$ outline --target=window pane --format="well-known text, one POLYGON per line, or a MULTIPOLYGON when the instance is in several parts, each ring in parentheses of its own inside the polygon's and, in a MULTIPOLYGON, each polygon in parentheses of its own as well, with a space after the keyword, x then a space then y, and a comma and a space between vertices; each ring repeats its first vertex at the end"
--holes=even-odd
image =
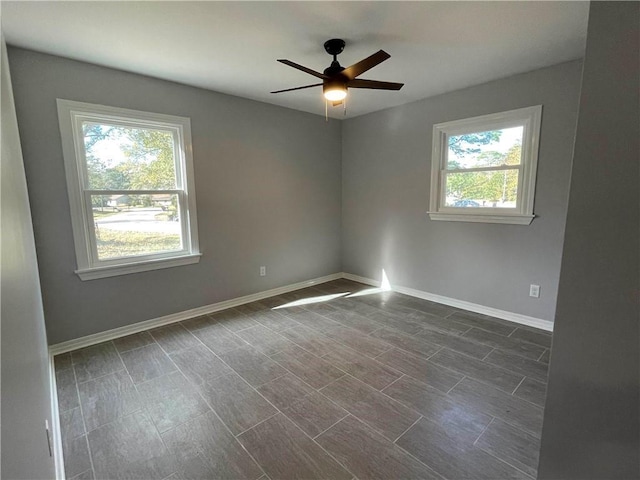
POLYGON ((445 206, 460 208, 516 208, 518 185, 518 176, 519 170, 515 169, 483 172, 469 172, 447 173, 445 178, 446 184, 446 193, 445 206))
POLYGON ((83 122, 83 132, 88 176, 90 189, 134 189, 138 190, 153 189, 176 189, 176 177, 174 143, 172 133, 168 131, 83 122))
POLYGON ((448 137, 447 169, 475 168, 491 166, 512 165, 519 165, 521 161, 521 150, 523 131, 523 126, 453 136, 448 137))
POLYGON ((182 250, 181 225, 178 212, 178 197, 174 194, 160 194, 156 195, 92 195, 92 207, 95 233, 99 260, 103 260, 121 257, 135 256, 182 250))

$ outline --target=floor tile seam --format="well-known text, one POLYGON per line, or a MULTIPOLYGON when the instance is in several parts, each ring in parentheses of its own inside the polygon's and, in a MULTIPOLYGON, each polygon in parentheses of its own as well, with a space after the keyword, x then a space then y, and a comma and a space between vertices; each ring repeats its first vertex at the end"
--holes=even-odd
MULTIPOLYGON (((329 452, 312 437, 308 434, 294 422, 290 419, 288 415, 281 410, 279 408, 272 404, 275 409, 276 407, 276 413, 252 426, 234 437, 241 443, 239 439, 240 435, 241 435, 253 429, 259 425, 278 415, 281 415, 305 436, 314 444, 318 447, 335 462, 341 467, 356 478, 357 478, 347 467, 340 462, 329 452)), ((349 415, 348 411, 347 414, 336 423, 338 423, 349 415)))
POLYGON ((528 377, 524 376, 523 377, 522 379, 518 384, 513 390, 511 393, 511 395, 515 395, 515 393, 525 380, 528 377))
POLYGON ((343 420, 348 417, 353 415, 347 411, 343 409, 343 410, 347 413, 338 420, 313 437, 311 438, 315 441, 320 436, 325 433, 343 420))
MULTIPOLYGON (((423 339, 419 337, 415 338, 415 339, 432 347, 436 348, 435 352, 425 355, 407 350, 404 348, 394 344, 389 343, 392 347, 403 351, 409 354, 423 358, 428 359, 444 347, 442 346, 423 339)), ((396 330, 395 333, 401 334, 410 338, 414 338, 414 336, 411 336, 396 330)), ((379 337, 371 337, 377 339, 379 337)), ((383 338, 379 340, 385 341, 383 338)), ((384 328, 390 328, 389 326, 384 328)), ((387 353, 386 351, 382 353, 387 353)))
MULTIPOLYGON (((522 332, 527 332, 540 335, 543 336, 547 335, 551 340, 552 336, 552 332, 543 332, 545 331, 538 332, 523 328, 521 327, 523 326, 516 326, 514 330, 509 336, 510 337, 514 334, 519 330, 522 332)), ((529 340, 521 338, 516 338, 514 339, 519 340, 525 342, 530 343, 547 348, 548 348, 546 344, 544 345, 541 344, 532 340, 529 340)))
MULTIPOLYGON (((102 423, 90 429, 87 428, 86 435, 88 435, 93 432, 116 421, 134 414, 142 412, 148 415, 148 411, 140 404, 139 408, 136 409, 118 417, 113 419, 110 421, 102 423)), ((137 390, 136 393, 137 395, 137 390)))
MULTIPOLYGON (((437 346, 447 348, 454 351, 460 353, 464 353, 453 346, 447 344, 441 340, 426 339, 419 335, 425 332, 423 331, 418 333, 414 335, 420 340, 431 344, 437 346)), ((488 347, 492 349, 497 348, 464 336, 467 332, 463 335, 452 335, 449 333, 444 334, 454 339, 452 340, 460 339, 464 340, 474 345, 488 347)), ((479 357, 478 360, 482 360, 479 357)))
MULTIPOLYGON (((172 451, 166 444, 159 429, 150 412, 145 404, 146 403, 142 401, 142 397, 135 382, 134 382, 133 378, 128 370, 125 365, 125 368, 133 385, 137 395, 137 400, 141 408, 135 411, 130 413, 129 415, 136 413, 137 413, 142 409, 146 417, 152 424, 156 435, 159 440, 168 454, 173 455, 172 451)), ((172 359, 169 354, 164 353, 177 370, 182 376, 186 378, 186 377, 179 367, 172 359)), ((164 374, 153 378, 159 378, 163 376, 167 375, 167 373, 164 374)), ((164 352, 164 350, 160 344, 156 342, 160 348, 164 352)), ((202 398, 199 391, 196 388, 196 391, 200 396, 202 398)), ((211 408, 205 400, 205 405, 207 405, 211 410, 211 408)), ((155 342, 155 337, 150 334, 154 340, 155 342)), ((124 363, 124 362, 121 356, 120 360, 124 363)), ((190 383, 188 377, 186 382, 190 383)), ((126 415, 119 418, 123 418, 128 415, 126 415)), ((119 351, 117 355, 120 355, 119 351)), ((94 473, 95 475, 95 468, 94 473)))
MULTIPOLYGON (((507 395, 513 396, 512 392, 504 389, 504 388, 496 385, 489 380, 476 378, 476 377, 471 375, 460 372, 464 377, 472 380, 497 390, 507 395)), ((450 390, 446 392, 448 394, 457 384, 450 390)), ((521 382, 525 379, 523 378, 520 382, 521 382)))
MULTIPOLYGON (((474 445, 474 449, 475 448, 483 452, 501 462, 513 468, 519 472, 525 475, 527 479, 535 480, 535 478, 521 468, 514 465, 507 460, 499 456, 495 453, 488 450, 484 448, 474 445)), ((536 476, 537 474, 537 467, 536 470, 536 476)))
MULTIPOLYGON (((467 340, 476 344, 483 345, 493 348, 494 350, 498 350, 531 360, 532 361, 538 361, 530 357, 523 355, 517 351, 506 348, 502 346, 498 346, 487 343, 487 341, 480 340, 465 336, 471 331, 468 331, 461 337, 467 340)), ((501 337, 505 339, 509 339, 516 344, 521 344, 534 346, 546 350, 546 347, 532 343, 523 341, 519 339, 514 339, 507 337, 501 337)), ((495 332, 487 332, 491 333, 495 334, 495 332)), ((472 327, 480 330, 477 327, 472 327)), ((488 331, 482 330, 486 332, 488 331)))
MULTIPOLYGON (((276 330, 273 328, 256 320, 259 324, 259 325, 240 330, 238 331, 240 332, 245 331, 251 328, 255 328, 258 326, 265 328, 276 335, 283 338, 284 339, 288 339, 281 334, 281 333, 297 326, 300 325, 300 324, 284 328, 280 330, 276 330)), ((288 317, 283 317, 289 320, 288 317)))
POLYGON ((71 369, 74 369, 74 365, 72 364, 69 366, 65 368, 60 368, 56 369, 55 366, 55 357, 54 360, 54 372, 57 376, 60 373, 64 372, 71 369))
MULTIPOLYGON (((544 405, 541 405, 533 402, 527 399, 522 396, 518 395, 517 392, 513 396, 517 398, 523 400, 532 404, 540 408, 544 409, 544 405)), ((546 402, 546 395, 545 397, 545 404, 546 402)))
MULTIPOLYGON (((200 344, 202 346, 205 348, 229 368, 232 368, 228 364, 221 359, 220 356, 207 345, 198 337, 192 333, 192 334, 200 344)), ((166 354, 176 367, 180 370, 177 364, 173 361, 172 354, 166 354)), ((241 340, 247 345, 250 345, 241 338, 236 335, 232 332, 228 332, 232 335, 236 336, 241 340)), ((242 346, 230 350, 224 353, 227 353, 244 347, 242 346)), ((177 351, 172 353, 178 353, 177 351)), ((236 371, 232 369, 234 372, 236 371)), ((225 374, 219 375, 221 376, 225 374)))
POLYGON ((421 420, 419 419, 404 432, 396 441, 392 441, 378 430, 365 422, 356 416, 350 413, 342 419, 343 421, 348 415, 352 417, 366 428, 372 431, 377 434, 385 440, 391 443, 392 446, 398 449, 405 454, 421 465, 425 466, 428 470, 435 473, 443 479, 441 480, 445 480, 445 477, 441 474, 433 467, 432 467, 415 456, 410 452, 395 442, 413 426, 421 420))
POLYGON ((276 412, 261 420, 255 424, 238 433, 239 434, 233 434, 236 439, 247 432, 257 427, 278 415, 285 415, 279 410, 276 411, 276 412))
POLYGON ((497 415, 492 415, 493 419, 501 422, 516 430, 520 433, 534 438, 537 442, 541 442, 541 431, 537 433, 525 428, 521 425, 514 424, 510 419, 505 419, 504 417, 497 415))
MULTIPOLYGON (((493 362, 487 356, 487 360, 482 360, 491 365, 493 365, 507 370, 520 375, 524 375, 524 376, 537 381, 541 383, 548 383, 535 378, 528 373, 521 373, 498 364, 493 362)), ((533 362, 537 362, 535 360, 527 359, 533 362)), ((544 367, 545 365, 541 363, 540 365, 544 367)), ((524 371, 524 369, 521 370, 524 371)))
MULTIPOLYGON (((371 389, 378 393, 383 395, 385 397, 390 400, 394 403, 419 416, 422 416, 422 414, 413 408, 396 399, 392 397, 386 393, 380 390, 376 389, 368 384, 350 374, 347 373, 347 375, 356 381, 363 384, 367 388, 371 389)), ((358 416, 350 412, 354 417, 358 418, 358 416)), ((330 384, 322 388, 323 389, 329 386, 330 384)), ((346 408, 342 407, 343 409, 348 411, 346 408)), ((376 427, 370 427, 374 429, 376 427)), ((335 381, 340 380, 339 378, 335 381)))
MULTIPOLYGON (((521 376, 522 378, 513 391, 508 391, 488 380, 479 378, 474 375, 445 365, 436 361, 430 361, 439 367, 443 368, 459 375, 462 375, 466 377, 492 387, 502 391, 510 395, 513 395, 517 389, 527 377, 524 375, 490 363, 472 357, 466 356, 471 360, 481 363, 485 363, 492 368, 496 368, 504 371, 509 374, 516 376, 521 376)), ((453 352, 458 354, 465 355, 458 352, 453 352)))
MULTIPOLYGON (((244 450, 263 473, 264 476, 266 473, 262 467, 253 456, 237 438, 236 436, 230 428, 224 421, 205 397, 201 394, 200 389, 196 387, 197 390, 204 402, 209 408, 209 411, 196 416, 187 421, 168 430, 164 433, 168 432, 179 426, 183 425, 189 421, 192 421, 202 416, 208 415, 213 413, 220 422, 222 426, 226 429, 231 438, 244 450)), ((167 447, 160 433, 160 437, 167 451, 171 453, 171 450, 167 447)))
MULTIPOLYGON (((229 375, 233 374, 240 378, 245 384, 264 400, 276 410, 276 412, 282 413, 282 411, 274 404, 259 391, 253 386, 241 375, 226 362, 222 358, 218 357, 226 366, 233 371, 229 375)), ((294 374, 291 372, 287 369, 274 360, 272 360, 283 368, 288 372, 294 374)), ((210 408, 215 412, 215 407, 214 409, 210 404, 210 408)), ((222 419, 218 414, 218 418, 219 416, 222 422, 222 419)), ((271 379, 274 380, 276 379, 271 379)), ((268 383, 270 382, 265 382, 268 383)))
POLYGON ((124 361, 123 363, 123 368, 100 375, 81 382, 76 382, 76 385, 84 385, 90 382, 103 379, 108 376, 111 375, 121 372, 126 371, 126 366, 124 366, 124 361))
POLYGON ((391 442, 394 444, 396 444, 397 440, 403 436, 405 434, 424 417, 421 413, 419 417, 416 421, 415 421, 399 435, 391 442))
MULTIPOLYGON (((540 405, 530 401, 525 398, 522 397, 514 394, 513 397, 526 403, 538 409, 542 410, 543 413, 544 411, 544 405, 540 405)), ((545 401, 546 399, 546 393, 545 395, 545 401)), ((526 376, 525 379, 527 378, 526 376)))
MULTIPOLYGON (((115 338, 111 341, 114 345, 116 351, 120 354, 140 349, 145 347, 154 343, 158 343, 155 338, 149 331, 153 329, 148 329, 142 331, 131 334, 129 334, 115 338), (115 343, 118 340, 132 336, 138 335, 143 333, 147 333, 152 340, 152 342, 137 347, 131 348, 124 350, 120 350, 115 343)), ((173 325, 174 324, 168 324, 164 326, 173 325)), ((176 323, 182 323, 180 322, 173 322, 176 323)), ((160 326, 155 328, 161 328, 160 326)))
MULTIPOLYGON (((302 347, 298 346, 307 353, 327 363, 327 364, 343 373, 343 375, 333 380, 328 384, 320 388, 323 388, 337 380, 339 380, 343 376, 348 373, 336 366, 319 356, 307 350, 302 347)), ((286 370, 290 373, 304 381, 303 379, 299 377, 296 373, 290 370, 279 362, 269 356, 270 359, 286 370)), ((320 390, 318 388, 312 387, 316 390, 320 390)), ((272 355, 275 356, 279 354, 277 353, 272 355)))
POLYGON ((491 425, 495 421, 496 417, 495 416, 491 416, 491 419, 489 423, 485 426, 477 437, 474 441, 472 445, 473 446, 475 446, 478 441, 491 425))
POLYGON ((381 393, 385 393, 384 390, 391 387, 391 386, 405 377, 409 376, 411 378, 414 378, 408 375, 403 373, 402 374, 400 377, 393 381, 388 385, 381 389, 380 390, 381 393))
MULTIPOLYGON (((281 375, 280 375, 260 384, 255 386, 251 385, 257 390, 263 386, 282 378, 288 375, 291 375, 292 373, 285 369, 287 371, 281 375)), ((240 375, 237 371, 238 375, 240 375)), ((274 363, 276 363, 275 360, 274 363)))
MULTIPOLYGON (((212 313, 207 316, 215 323, 192 329, 196 331, 204 330, 213 325, 218 325, 229 333, 234 334, 236 333, 224 324, 229 323, 234 319, 217 319, 212 316, 212 313)), ((182 326, 193 334, 195 335, 192 330, 184 325, 184 323, 199 317, 197 316, 184 320, 180 321, 179 323, 183 324, 182 326)), ((233 308, 227 308, 214 313, 218 313, 226 311, 233 308)), ((247 318, 247 316, 238 311, 242 317, 247 318)), ((251 328, 250 326, 246 328, 251 328)))
MULTIPOLYGON (((394 445, 403 452, 415 461, 424 466, 429 470, 439 476, 442 480, 446 480, 447 478, 446 476, 434 467, 425 462, 396 442, 404 435, 409 431, 409 429, 405 432, 392 443, 394 445)), ((418 419, 412 427, 420 421, 418 419)), ((421 417, 426 418, 427 417, 421 417)))
POLYGON ((541 355, 540 355, 536 361, 540 363, 544 363, 545 362, 541 362, 542 357, 551 349, 545 347, 545 349, 541 355))
POLYGON ((507 419, 503 416, 489 413, 476 406, 476 407, 463 401, 462 403, 466 406, 486 415, 492 417, 495 421, 495 419, 499 420, 513 428, 523 433, 531 436, 535 438, 540 442, 541 432, 534 432, 533 430, 523 426, 522 424, 516 424, 512 419, 507 419))
MULTIPOLYGON (((179 348, 170 352, 154 337, 150 330, 148 330, 149 333, 155 341, 155 343, 159 346, 166 356, 170 358, 170 355, 193 347, 188 346, 179 348)), ((200 339, 193 334, 190 330, 181 325, 182 328, 191 335, 191 337, 198 341, 202 343, 200 339)), ((158 328, 163 328, 162 326, 158 328)), ((173 325, 175 324, 170 324, 173 325)))
MULTIPOLYGON (((399 374, 400 376, 405 375, 404 372, 400 371, 393 367, 383 363, 379 361, 372 357, 367 356, 349 347, 352 350, 356 353, 365 357, 366 360, 370 360, 375 362, 381 366, 392 370, 395 374, 399 374)), ((342 369, 333 363, 323 357, 331 354, 333 352, 329 352, 320 357, 320 358, 326 361, 332 365, 342 371, 342 369)), ((399 379, 400 377, 392 382, 392 383, 399 379)), ((355 363, 350 361, 349 361, 349 363, 355 363)), ((386 388, 388 385, 382 388, 386 388)), ((387 352, 382 352, 385 353, 387 352)), ((344 372, 347 373, 349 372, 344 372)), ((380 390, 382 389, 377 389, 380 390)))
MULTIPOLYGON (((508 393, 501 389, 487 383, 468 376, 466 376, 461 380, 448 391, 446 395, 450 396, 450 392, 458 386, 464 379, 468 378, 471 380, 481 383, 485 386, 489 387, 497 391, 506 395, 512 399, 516 401, 520 401, 524 402, 528 406, 535 408, 533 409, 541 410, 541 414, 544 410, 544 408, 527 400, 523 398, 518 397, 508 393)), ((487 413, 487 415, 493 416, 504 420, 499 416, 487 413)), ((474 409, 478 409, 477 407, 474 409)))
MULTIPOLYGON (((184 328, 197 338, 194 332, 205 330, 213 325, 218 325, 222 327, 225 331, 229 333, 234 333, 224 325, 224 321, 215 319, 211 316, 207 315, 210 319, 214 321, 214 323, 210 324, 200 327, 192 327, 190 328, 183 324, 196 318, 200 318, 202 316, 198 316, 176 322, 181 324, 183 328, 184 328)), ((145 330, 148 331, 150 330, 145 330)))
POLYGON ((342 419, 351 414, 347 410, 338 404, 322 392, 321 391, 310 386, 313 390, 313 392, 306 394, 292 402, 292 404, 288 406, 283 409, 279 409, 282 414, 289 418, 288 412, 293 404, 298 403, 314 394, 320 395, 324 399, 332 405, 346 413, 342 419))
POLYGON ((406 350, 406 349, 396 345, 392 345, 392 348, 382 353, 381 355, 387 353, 393 349, 397 349, 405 353, 422 359, 427 360, 434 355, 443 348, 442 346, 430 344, 432 346, 437 348, 434 352, 427 355, 425 355, 412 351, 406 350))
MULTIPOLYGON (((296 346, 301 349, 305 351, 305 352, 318 357, 318 358, 322 358, 315 353, 309 350, 297 342, 298 341, 287 339, 291 342, 296 346)), ((277 355, 280 353, 284 352, 284 349, 269 355, 266 355, 270 358, 273 356, 277 355)))
POLYGON ((89 468, 79 473, 72 477, 71 476, 71 480, 72 480, 79 477, 79 476, 84 474, 88 472, 92 472, 94 475, 94 479, 95 477, 95 473, 94 473, 92 468, 89 468))
MULTIPOLYGON (((349 312, 356 316, 361 317, 370 322, 372 322, 375 324, 380 325, 376 330, 381 329, 379 328, 385 327, 383 323, 376 320, 372 319, 367 316, 363 314, 346 309, 340 309, 345 312, 349 312)), ((352 328, 349 323, 344 323, 326 315, 325 316, 325 317, 339 324, 347 327, 352 328)))
POLYGON ((495 351, 497 349, 494 347, 480 360, 484 362, 491 354, 491 353, 495 351))
POLYGON ((466 375, 461 379, 452 387, 445 393, 448 397, 449 396, 451 391, 455 389, 466 377, 467 379, 466 375))
POLYGON ((421 330, 411 334, 404 332, 403 333, 410 336, 415 337, 418 339, 424 339, 418 335, 425 333, 425 331, 433 331, 442 335, 447 335, 453 337, 453 338, 460 337, 469 330, 471 329, 471 327, 460 334, 460 332, 456 333, 441 327, 427 323, 424 325, 420 325, 421 330))
MULTIPOLYGON (((550 347, 545 344, 542 344, 534 341, 521 338, 517 338, 513 337, 510 336, 506 338, 510 338, 515 341, 526 344, 537 346, 546 350, 550 349, 550 347)), ((520 330, 520 328, 516 328, 512 334, 515 333, 516 330, 520 330)))
MULTIPOLYGON (((286 419, 292 423, 295 428, 296 428, 314 444, 318 447, 338 465, 353 476, 354 479, 358 477, 345 465, 336 458, 326 449, 312 437, 306 432, 296 424, 284 413, 280 412, 286 419)), ((347 415, 337 422, 335 423, 337 424, 349 415, 348 410, 347 415)))
MULTIPOLYGON (((86 421, 79 390, 79 386, 77 380, 77 378, 74 367, 74 376, 75 382, 76 392, 78 396, 78 402, 83 423, 84 433, 87 451, 89 458, 90 465, 95 477, 95 468, 93 460, 93 457, 89 441, 89 433, 87 430, 87 423, 86 421)), ((116 349, 116 353, 117 353, 123 365, 122 359, 116 349)), ((64 457, 64 451, 63 453, 63 459, 64 457)), ((64 450, 64 444, 63 447, 64 450)))
POLYGON ((257 323, 259 325, 254 325, 243 328, 237 329, 239 330, 234 330, 232 331, 227 328, 231 333, 237 336, 238 333, 241 332, 245 331, 249 329, 254 328, 257 326, 262 326, 266 328, 269 328, 250 317, 246 317, 257 323))
MULTIPOLYGON (((496 352, 505 354, 509 355, 513 355, 521 359, 527 360, 532 363, 538 365, 548 371, 550 366, 546 364, 533 359, 529 357, 524 357, 515 353, 500 349, 501 348, 495 348, 481 361, 486 362, 514 373, 519 373, 507 367, 493 363, 489 357, 492 353, 496 352)), ((533 378, 534 380, 541 381, 532 377, 528 374, 520 373, 522 375, 533 378)))

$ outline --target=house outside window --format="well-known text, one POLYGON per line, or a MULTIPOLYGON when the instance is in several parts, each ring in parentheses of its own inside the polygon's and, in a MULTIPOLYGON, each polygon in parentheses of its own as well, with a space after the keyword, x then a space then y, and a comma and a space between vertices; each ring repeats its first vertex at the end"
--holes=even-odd
POLYGON ((535 216, 533 210, 542 106, 535 106, 515 110, 438 124, 433 126, 433 137, 431 187, 429 214, 432 220, 519 224, 528 226, 535 216))
POLYGON ((191 145, 190 122, 188 118, 130 110, 58 99, 58 111, 78 268, 76 272, 82 280, 87 280, 196 263, 200 256, 197 234, 197 223, 191 145))

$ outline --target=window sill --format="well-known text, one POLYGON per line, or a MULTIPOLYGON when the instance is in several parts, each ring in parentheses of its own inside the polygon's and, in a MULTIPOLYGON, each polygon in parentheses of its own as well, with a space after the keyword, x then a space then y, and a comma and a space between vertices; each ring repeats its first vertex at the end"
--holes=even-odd
POLYGON ((429 215, 431 220, 463 222, 486 223, 496 223, 522 225, 529 225, 535 217, 535 215, 530 215, 512 214, 508 215, 490 214, 466 213, 453 213, 427 212, 429 215))
POLYGON ((202 254, 196 253, 169 258, 157 259, 119 265, 89 268, 76 270, 75 273, 84 281, 148 271, 198 263, 202 254))

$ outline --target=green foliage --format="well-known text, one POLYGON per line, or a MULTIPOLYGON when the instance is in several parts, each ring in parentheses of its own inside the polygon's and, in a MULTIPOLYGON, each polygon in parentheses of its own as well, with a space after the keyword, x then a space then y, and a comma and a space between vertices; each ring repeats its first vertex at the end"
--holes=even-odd
POLYGON ((478 154, 482 150, 476 147, 480 145, 487 145, 493 142, 499 141, 502 133, 500 130, 491 131, 460 135, 452 136, 449 137, 449 148, 457 156, 463 156, 469 154, 478 154))
POLYGON ((130 145, 126 145, 122 148, 132 164, 127 163, 132 189, 174 189, 176 184, 175 169, 172 135, 166 132, 155 130, 137 130, 129 130, 130 145))
MULTIPOLYGON (((458 172, 446 174, 446 196, 460 199, 467 199, 486 200, 490 202, 515 202, 517 197, 518 170, 510 169, 481 172, 458 172)), ((478 164, 485 166, 520 165, 521 146, 517 143, 504 154, 494 151, 481 153, 478 157, 478 164)))
POLYGON ((142 190, 149 189, 172 189, 176 187, 175 169, 172 134, 163 131, 128 128, 103 125, 84 125, 86 160, 90 188, 95 189, 123 190, 130 189, 142 190), (110 139, 114 141, 124 155, 125 160, 108 164, 109 160, 99 158, 95 149, 98 142, 110 139))

